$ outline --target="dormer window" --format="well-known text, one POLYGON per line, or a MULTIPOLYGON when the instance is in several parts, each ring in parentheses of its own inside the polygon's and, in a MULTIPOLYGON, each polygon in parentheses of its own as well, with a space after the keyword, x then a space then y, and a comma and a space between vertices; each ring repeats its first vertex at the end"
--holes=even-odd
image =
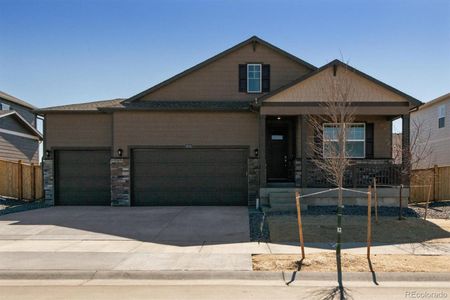
POLYGON ((261 72, 262 74, 261 69, 262 68, 261 64, 248 64, 247 67, 247 92, 250 93, 261 93, 261 79, 262 81, 261 72))

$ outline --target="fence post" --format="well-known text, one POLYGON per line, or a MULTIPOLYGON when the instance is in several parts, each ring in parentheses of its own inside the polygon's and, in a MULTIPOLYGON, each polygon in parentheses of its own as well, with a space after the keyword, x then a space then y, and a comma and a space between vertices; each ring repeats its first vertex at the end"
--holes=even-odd
POLYGON ((402 198, 403 184, 400 185, 399 198, 399 206, 398 219, 401 220, 402 220, 402 198))
POLYGON ((36 192, 35 175, 35 168, 34 163, 31 163, 30 167, 31 167, 31 185, 31 200, 35 200, 36 196, 36 192))
POLYGON ((301 246, 302 258, 303 260, 305 257, 304 243, 302 226, 301 215, 300 199, 300 195, 298 191, 295 194, 296 200, 297 216, 299 235, 300 242, 301 246))
POLYGON ((22 200, 23 196, 23 183, 22 166, 22 160, 19 160, 18 163, 18 191, 17 196, 18 200, 22 200))
POLYGON ((428 195, 426 203, 424 218, 426 221, 427 217, 427 213, 429 205, 430 198, 431 194, 431 182, 430 185, 428 187, 428 195))
POLYGON ((373 179, 373 183, 374 201, 375 219, 376 223, 378 223, 378 199, 377 186, 376 177, 374 177, 373 179))

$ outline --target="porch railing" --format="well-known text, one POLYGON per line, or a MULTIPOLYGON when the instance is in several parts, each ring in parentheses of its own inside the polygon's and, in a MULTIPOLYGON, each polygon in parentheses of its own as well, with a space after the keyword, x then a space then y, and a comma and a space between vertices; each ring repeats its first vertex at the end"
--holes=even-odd
MULTIPOLYGON (((388 160, 375 160, 369 160, 353 161, 351 165, 346 171, 344 177, 344 183, 345 187, 366 187, 372 184, 374 178, 376 178, 379 185, 399 185, 401 182, 401 165, 395 164, 388 160)), ((312 160, 308 160, 306 166, 307 167, 306 174, 306 181, 307 187, 330 187, 331 185, 327 179, 324 171, 317 167, 312 160)))

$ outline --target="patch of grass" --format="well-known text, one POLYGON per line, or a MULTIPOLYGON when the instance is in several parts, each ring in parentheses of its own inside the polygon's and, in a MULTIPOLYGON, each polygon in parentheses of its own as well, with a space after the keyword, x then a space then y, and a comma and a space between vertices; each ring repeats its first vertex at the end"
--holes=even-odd
MULTIPOLYGON (((283 255, 261 254, 252 256, 253 266, 253 270, 258 271, 290 271, 313 272, 332 272, 336 271, 336 257, 334 252, 320 253, 308 254, 302 262, 300 255, 283 255)), ((371 261, 374 272, 448 272, 450 269, 450 256, 431 256, 409 255, 386 255, 376 254, 371 256, 371 261)), ((370 267, 366 255, 347 254, 343 252, 342 257, 342 267, 344 272, 371 272, 370 267)))

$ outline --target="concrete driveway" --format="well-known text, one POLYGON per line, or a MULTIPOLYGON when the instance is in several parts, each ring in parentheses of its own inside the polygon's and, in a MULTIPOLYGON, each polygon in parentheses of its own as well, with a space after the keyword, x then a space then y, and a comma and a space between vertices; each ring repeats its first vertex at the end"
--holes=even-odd
POLYGON ((0 270, 131 270, 251 270, 251 250, 239 248, 236 254, 233 245, 250 244, 248 212, 246 207, 52 207, 5 215, 0 217, 0 270))
POLYGON ((246 207, 111 207, 77 207, 52 207, 5 215, 0 217, 0 240, 71 240, 75 241, 84 240, 130 240, 159 243, 180 246, 201 246, 207 243, 233 243, 249 241, 249 227, 248 212, 246 207))

